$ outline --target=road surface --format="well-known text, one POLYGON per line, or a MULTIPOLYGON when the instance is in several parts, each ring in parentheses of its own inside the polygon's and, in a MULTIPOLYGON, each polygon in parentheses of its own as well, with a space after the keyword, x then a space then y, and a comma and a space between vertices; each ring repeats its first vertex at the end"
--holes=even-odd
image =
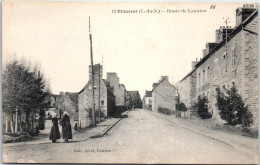
POLYGON ((241 164, 248 163, 256 163, 257 159, 256 155, 242 152, 241 151, 226 144, 215 140, 178 126, 173 122, 157 117, 155 113, 151 113, 146 110, 139 109, 130 111, 127 117, 123 119, 117 124, 104 136, 99 138, 95 138, 83 141, 76 141, 69 143, 44 144, 22 145, 17 146, 5 144, 3 146, 3 160, 6 162, 20 162, 55 163, 136 163, 223 163, 227 164, 232 163, 237 163, 241 164))

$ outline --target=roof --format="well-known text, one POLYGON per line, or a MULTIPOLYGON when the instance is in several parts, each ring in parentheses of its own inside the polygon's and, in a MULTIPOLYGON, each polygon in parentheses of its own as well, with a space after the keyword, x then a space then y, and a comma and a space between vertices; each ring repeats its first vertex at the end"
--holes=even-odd
POLYGON ((108 88, 107 90, 108 94, 111 94, 114 98, 115 96, 108 88))
POLYGON ((84 91, 87 87, 90 81, 88 81, 86 85, 80 90, 78 94, 79 94, 84 91))
POLYGON ((102 80, 106 86, 106 87, 110 86, 110 82, 104 79, 102 79, 102 80))
POLYGON ((192 74, 196 69, 195 67, 192 71, 187 74, 184 78, 179 81, 181 82, 182 81, 192 74))
MULTIPOLYGON (((228 38, 228 39, 227 43, 229 41, 235 36, 242 30, 244 26, 251 22, 258 14, 258 10, 256 9, 248 18, 231 32, 228 38)), ((223 41, 216 45, 216 47, 214 48, 204 57, 202 59, 199 63, 195 65, 196 68, 203 64, 206 60, 210 57, 223 46, 224 46, 226 41, 224 39, 223 41)))
MULTIPOLYGON (((90 82, 89 80, 88 83, 77 93, 79 94, 85 90, 88 86, 88 85, 90 82)), ((106 80, 104 79, 102 79, 102 80, 106 87, 107 87, 109 86, 106 86, 111 84, 106 80), (108 84, 108 83, 109 83, 109 84, 108 84)))
MULTIPOLYGON (((194 69, 190 72, 183 78, 180 81, 180 82, 187 78, 189 76, 201 65, 211 56, 225 44, 225 40, 223 40, 223 41, 217 44, 216 44, 215 48, 212 49, 207 55, 203 57, 201 61, 200 61, 196 64, 194 69)), ((232 39, 236 34, 242 30, 242 27, 246 25, 251 22, 253 18, 255 18, 258 14, 258 10, 255 10, 246 20, 231 32, 228 38, 228 41, 232 39)))
POLYGON ((132 100, 136 100, 140 98, 140 100, 141 100, 140 96, 139 91, 127 91, 127 93, 131 96, 132 100))
POLYGON ((78 104, 78 93, 69 93, 69 97, 74 103, 78 104))
MULTIPOLYGON (((158 87, 161 83, 162 82, 165 80, 167 80, 169 82, 166 78, 164 78, 158 83, 157 84, 152 90, 153 93, 154 89, 158 87)), ((170 84, 176 89, 171 83, 170 84)))
POLYGON ((146 91, 145 93, 145 97, 152 97, 152 91, 146 91))

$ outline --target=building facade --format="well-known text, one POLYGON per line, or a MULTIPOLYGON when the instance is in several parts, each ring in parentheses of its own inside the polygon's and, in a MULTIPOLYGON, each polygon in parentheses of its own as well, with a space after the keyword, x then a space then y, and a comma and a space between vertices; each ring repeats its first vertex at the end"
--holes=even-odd
POLYGON ((127 91, 127 93, 131 96, 132 104, 132 108, 141 108, 142 107, 142 103, 141 98, 139 92, 140 91, 127 91))
POLYGON ((209 101, 209 110, 212 114, 214 118, 220 118, 216 104, 216 88, 218 87, 223 91, 230 89, 233 85, 237 88, 239 93, 249 108, 254 117, 254 123, 258 125, 258 11, 254 8, 238 8, 236 11, 236 28, 221 28, 216 30, 216 39, 215 43, 206 43, 206 48, 203 52, 203 58, 196 64, 191 73, 190 73, 180 81, 178 87, 180 95, 180 100, 185 103, 188 107, 193 104, 194 100, 197 100, 198 96, 206 96, 209 101))
MULTIPOLYGON (((109 90, 110 85, 107 81, 102 79, 102 67, 99 67, 99 65, 95 65, 93 66, 94 70, 94 94, 95 110, 97 115, 99 110, 99 104, 100 106, 101 117, 107 117, 113 114, 115 110, 115 97, 113 93, 109 90), (100 85, 100 90, 99 88, 100 85)), ((93 93, 92 86, 91 82, 92 78, 90 75, 89 80, 90 80, 78 94, 78 106, 79 110, 78 119, 79 125, 82 127, 86 127, 92 124, 92 117, 91 119, 92 114, 93 100, 93 93)), ((89 69, 90 73, 89 73, 91 76, 91 68, 89 69)))
POLYGON ((143 109, 152 110, 152 91, 147 91, 146 89, 145 94, 142 101, 142 107, 143 109))
POLYGON ((177 96, 177 91, 175 87, 169 82, 168 77, 162 76, 161 80, 155 85, 153 85, 152 96, 152 111, 157 112, 159 108, 166 109, 170 110, 173 114, 174 113, 176 112, 176 105, 177 101, 176 101, 178 94, 177 96))

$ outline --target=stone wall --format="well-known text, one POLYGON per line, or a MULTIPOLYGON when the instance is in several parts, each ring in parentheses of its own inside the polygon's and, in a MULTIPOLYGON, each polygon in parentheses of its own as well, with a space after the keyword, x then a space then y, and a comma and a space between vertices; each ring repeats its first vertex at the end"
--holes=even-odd
POLYGON ((177 94, 176 90, 170 82, 166 79, 163 79, 158 86, 153 89, 152 94, 152 111, 157 112, 158 112, 158 108, 161 107, 169 109, 173 111, 177 110, 176 109, 176 100, 177 94))
POLYGON ((110 88, 112 92, 115 96, 116 98, 115 103, 116 101, 116 106, 119 107, 125 107, 126 91, 126 89, 124 85, 119 83, 119 76, 118 78, 117 73, 111 72, 113 73, 107 73, 107 81, 111 82, 110 83, 110 88))
POLYGON ((186 76, 186 78, 185 78, 176 84, 176 86, 177 86, 180 99, 180 102, 183 102, 189 110, 195 102, 196 100, 196 71, 195 71, 186 76))
MULTIPOLYGON (((257 35, 247 31, 247 30, 240 31, 230 39, 226 46, 224 45, 221 47, 203 63, 196 69, 197 79, 196 92, 197 98, 200 94, 200 96, 207 96, 209 100, 210 111, 214 112, 213 113, 213 118, 219 117, 217 107, 215 106, 216 100, 216 93, 215 89, 219 86, 222 91, 224 91, 231 88, 233 84, 235 85, 243 99, 249 106, 250 111, 253 113, 257 122, 256 118, 258 118, 258 46, 258 42, 257 35)), ((251 29, 251 31, 257 32, 258 23, 257 16, 252 22, 247 25, 244 29, 251 29)))
MULTIPOLYGON (((78 101, 79 103, 79 123, 80 123, 82 127, 86 127, 90 125, 93 103, 92 87, 91 82, 89 82, 86 87, 84 91, 82 91, 79 95, 78 101)), ((109 109, 107 108, 112 108, 111 104, 113 104, 113 102, 107 102, 111 100, 108 96, 108 92, 106 87, 102 80, 101 79, 100 88, 101 86, 100 93, 100 104, 101 112, 105 115, 103 116, 107 117, 109 113, 112 113, 113 109, 109 109)), ((99 109, 99 90, 97 89, 94 90, 95 104, 95 111, 98 111, 99 109)), ((94 86, 98 86, 98 82, 96 82, 95 81, 94 86)), ((110 97, 114 97, 110 95, 109 95, 110 97)))

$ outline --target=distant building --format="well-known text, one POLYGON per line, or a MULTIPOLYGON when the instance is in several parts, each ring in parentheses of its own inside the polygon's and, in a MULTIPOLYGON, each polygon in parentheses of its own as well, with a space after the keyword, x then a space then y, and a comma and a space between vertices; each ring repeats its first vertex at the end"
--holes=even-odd
POLYGON ((139 92, 140 91, 127 91, 127 93, 131 96, 132 102, 132 108, 142 108, 142 103, 141 98, 139 92))
POLYGON ((124 85, 122 84, 120 84, 119 77, 118 78, 117 73, 113 72, 108 72, 107 75, 107 79, 106 79, 110 84, 109 89, 114 95, 116 99, 115 104, 116 104, 116 108, 118 111, 125 110, 126 110, 126 102, 125 104, 126 98, 126 89, 124 85))
POLYGON ((177 90, 176 89, 169 81, 167 76, 162 76, 160 81, 158 83, 154 83, 153 85, 152 96, 152 111, 157 112, 158 112, 158 109, 167 109, 171 111, 173 113, 175 113, 176 109, 177 90))
MULTIPOLYGON (((99 65, 95 65, 93 66, 94 70, 94 91, 95 103, 95 107, 96 115, 100 104, 101 112, 101 117, 106 117, 110 116, 115 113, 115 100, 116 98, 114 94, 109 90, 110 88, 110 82, 107 81, 102 79, 102 75, 103 71, 102 70, 102 66, 100 66, 100 72, 99 69, 99 65), (100 103, 99 100, 99 81, 100 83, 100 103)), ((91 125, 92 120, 91 116, 92 110, 93 100, 92 85, 91 83, 92 77, 90 76, 88 81, 88 82, 78 94, 78 101, 79 115, 78 113, 79 125, 82 127, 86 127, 90 125, 91 125)), ((91 75, 91 66, 89 70, 89 76, 90 74, 91 75)))
POLYGON ((126 100, 125 101, 126 105, 126 109, 131 109, 132 107, 132 103, 133 105, 132 101, 132 97, 131 96, 127 91, 126 94, 126 100))
POLYGON ((152 91, 147 91, 146 89, 145 94, 142 101, 142 107, 143 109, 152 110, 152 91))
POLYGON ((73 116, 77 116, 78 110, 78 95, 77 93, 73 93, 65 92, 65 95, 64 92, 60 92, 60 94, 55 96, 55 102, 53 103, 53 107, 57 109, 57 112, 58 118, 62 118, 60 117, 64 114, 62 113, 66 111, 69 113, 71 120, 73 120, 78 121, 76 120, 78 119, 73 116))

